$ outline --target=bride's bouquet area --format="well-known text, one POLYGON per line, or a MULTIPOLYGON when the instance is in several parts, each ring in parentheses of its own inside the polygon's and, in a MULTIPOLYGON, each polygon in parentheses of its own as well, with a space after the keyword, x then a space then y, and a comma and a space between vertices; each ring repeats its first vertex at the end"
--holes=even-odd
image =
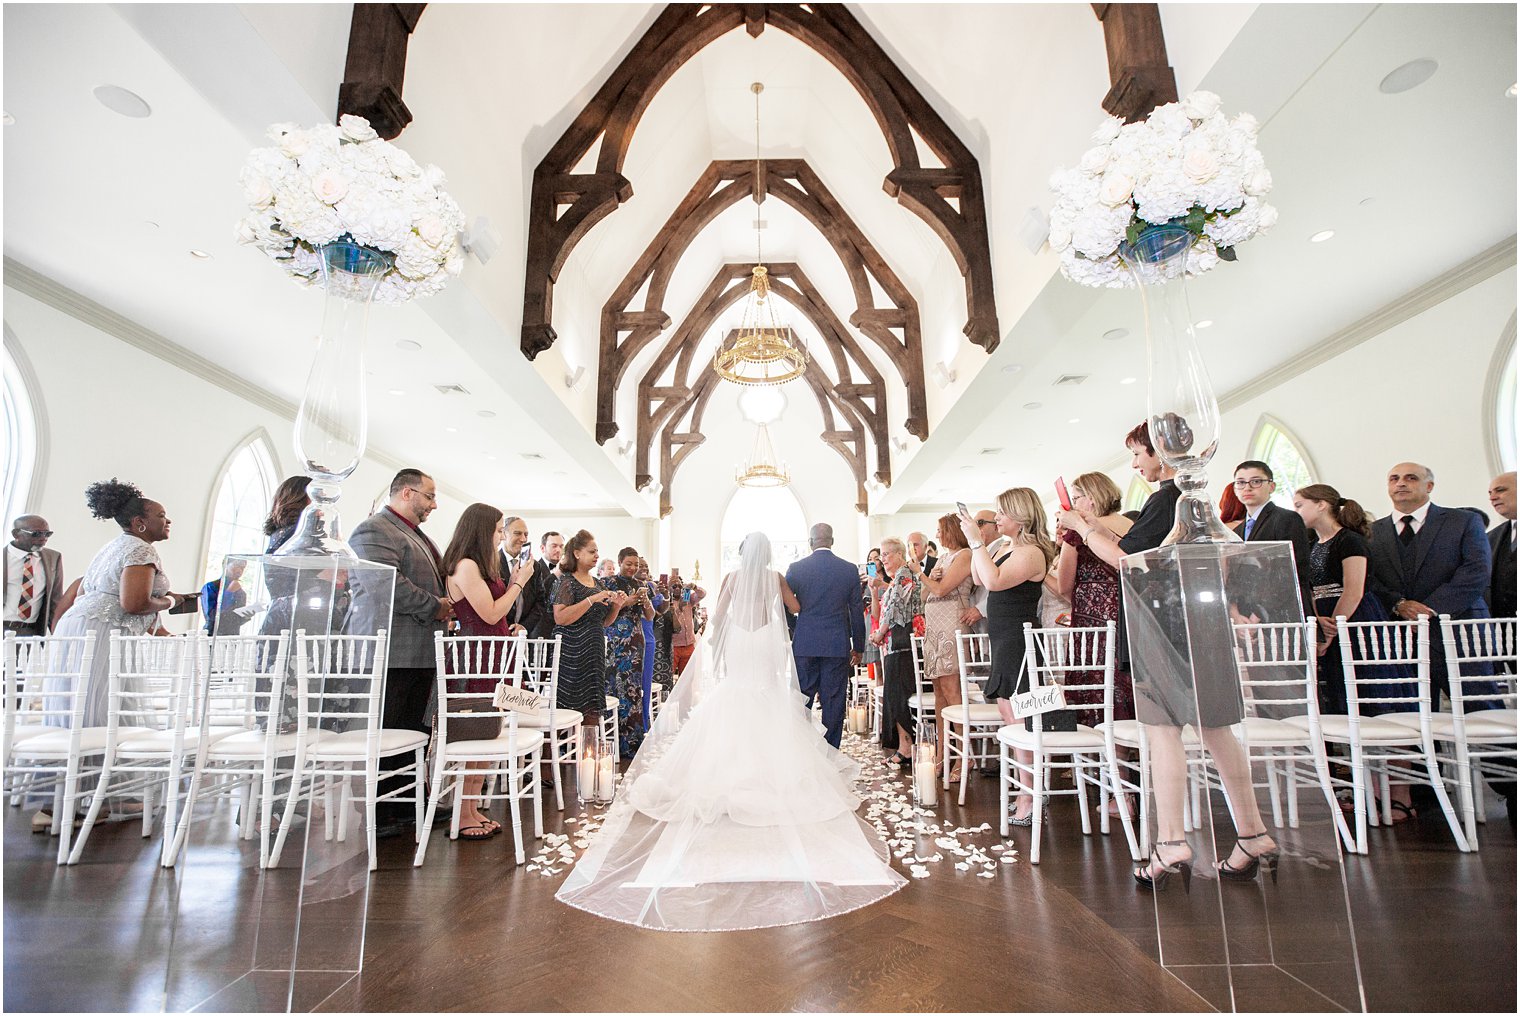
POLYGON ((465 219, 456 201, 443 189, 444 174, 436 165, 421 166, 400 147, 379 138, 365 118, 344 114, 337 123, 302 129, 293 124, 275 124, 267 134, 276 145, 255 149, 248 156, 240 178, 250 211, 236 226, 237 241, 258 247, 297 281, 312 286, 321 284, 321 247, 337 241, 353 242, 389 255, 392 263, 374 293, 378 302, 401 303, 437 292, 463 270, 463 255, 459 238, 465 219))
POLYGON ((1108 116, 1091 136, 1094 143, 1074 168, 1056 170, 1049 183, 1058 196, 1050 215, 1049 245, 1060 255, 1062 273, 1074 282, 1095 287, 1129 287, 1136 281, 1121 263, 1120 246, 1135 243, 1148 228, 1159 226, 1182 227, 1194 238, 1186 256, 1185 273, 1195 276, 1214 267, 1220 260, 1235 261, 1234 248, 1275 223, 1278 211, 1265 201, 1273 183, 1256 142, 1259 123, 1247 112, 1226 119, 1218 95, 1198 90, 1179 102, 1159 106, 1143 121, 1126 124, 1118 117, 1108 116))

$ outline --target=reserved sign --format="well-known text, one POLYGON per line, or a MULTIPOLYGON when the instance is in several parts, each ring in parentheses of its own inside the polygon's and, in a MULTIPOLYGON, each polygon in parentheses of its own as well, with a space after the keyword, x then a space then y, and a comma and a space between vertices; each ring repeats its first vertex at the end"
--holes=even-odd
POLYGON ((492 704, 498 709, 524 714, 539 714, 547 703, 545 697, 530 690, 511 686, 505 682, 500 682, 496 687, 492 704))
POLYGON ((1030 692, 1017 694, 1011 700, 1012 713, 1020 718, 1061 710, 1067 707, 1064 692, 1064 687, 1058 684, 1036 688, 1030 692))

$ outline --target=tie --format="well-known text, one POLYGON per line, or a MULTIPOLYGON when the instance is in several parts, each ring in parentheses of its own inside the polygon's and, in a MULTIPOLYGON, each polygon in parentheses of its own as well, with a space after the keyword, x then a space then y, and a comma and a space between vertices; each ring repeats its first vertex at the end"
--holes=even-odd
POLYGON ((28 553, 24 557, 21 579, 20 596, 18 606, 18 616, 23 623, 31 621, 35 603, 36 590, 35 585, 34 554, 28 553))
POLYGON ((1416 537, 1416 532, 1414 526, 1414 516, 1410 515, 1404 515, 1401 520, 1403 527, 1399 534, 1399 538, 1402 544, 1406 546, 1412 545, 1416 537))
POLYGON ((1244 530, 1244 539, 1249 540, 1253 529, 1257 521, 1255 517, 1248 517, 1245 523, 1244 530))

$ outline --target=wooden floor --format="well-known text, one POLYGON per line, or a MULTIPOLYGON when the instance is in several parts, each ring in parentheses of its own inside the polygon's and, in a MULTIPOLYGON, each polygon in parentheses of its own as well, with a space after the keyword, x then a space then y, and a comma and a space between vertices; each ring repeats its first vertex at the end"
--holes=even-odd
MULTIPOLYGON (((1372 833, 1371 855, 1346 859, 1344 885, 1324 816, 1307 807, 1299 831, 1283 830, 1284 858, 1278 887, 1222 885, 1201 871, 1187 897, 1176 883, 1156 901, 1134 889, 1122 835, 1082 837, 1073 803, 1057 802, 1045 833, 1040 865, 1028 864, 1029 830, 1016 828, 1007 842, 1020 856, 987 879, 944 863, 881 903, 825 922, 720 935, 659 933, 605 921, 554 901, 561 880, 513 865, 508 835, 483 843, 451 843, 437 832, 424 868, 412 868, 410 842, 382 841, 380 870, 367 880, 359 844, 323 845, 319 820, 303 878, 295 843, 276 872, 257 871, 257 842, 235 839, 226 807, 205 815, 185 864, 164 872, 135 821, 98 827, 78 867, 54 867, 55 839, 31 834, 26 812, 7 808, 4 819, 4 1004, 7 1011, 113 1010, 534 1011, 1074 1011, 1336 1010, 1361 1008, 1397 1011, 1515 1011, 1516 994, 1516 851, 1501 805, 1480 833, 1481 853, 1461 855, 1437 815, 1372 833), (1351 961, 1352 928, 1360 958, 1360 980, 1351 961), (1230 968, 1219 943, 1227 922, 1230 968)), ((974 776, 966 806, 940 805, 939 820, 962 827, 996 820, 995 781, 974 776)), ((546 828, 573 832, 549 803, 546 828)), ((1210 848, 1202 832, 1191 839, 1201 858, 1210 848)))

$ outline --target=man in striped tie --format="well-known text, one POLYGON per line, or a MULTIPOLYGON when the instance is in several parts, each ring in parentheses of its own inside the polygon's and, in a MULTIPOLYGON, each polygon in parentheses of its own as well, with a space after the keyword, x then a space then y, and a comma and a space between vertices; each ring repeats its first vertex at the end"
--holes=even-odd
POLYGON ((57 621, 55 606, 63 591, 61 554, 44 546, 53 534, 45 519, 36 515, 24 515, 14 520, 11 541, 5 548, 4 567, 4 630, 22 636, 46 635, 57 621))

